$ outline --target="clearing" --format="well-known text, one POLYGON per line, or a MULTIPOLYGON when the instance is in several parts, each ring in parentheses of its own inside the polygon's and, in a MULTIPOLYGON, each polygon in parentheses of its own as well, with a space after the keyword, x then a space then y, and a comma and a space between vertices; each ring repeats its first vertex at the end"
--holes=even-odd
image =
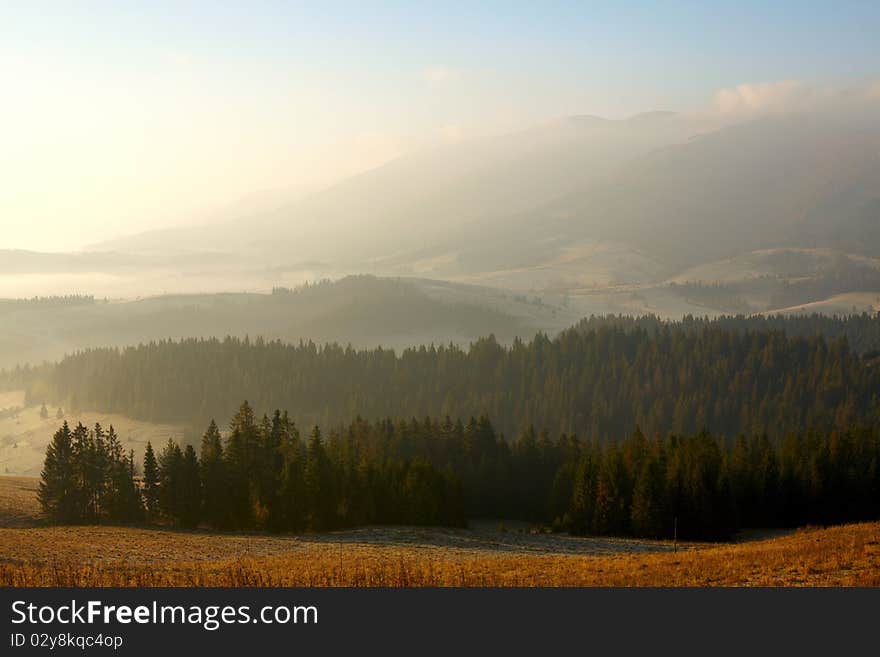
POLYGON ((0 393, 0 475, 37 477, 41 473, 46 449, 54 434, 65 420, 73 428, 79 421, 91 427, 98 421, 105 429, 114 426, 125 451, 134 450, 136 463, 140 464, 147 441, 152 442, 154 448, 160 448, 172 437, 179 442, 184 434, 183 426, 168 424, 159 424, 136 420, 121 415, 90 411, 83 411, 76 413, 65 412, 63 419, 56 419, 57 407, 49 407, 49 419, 41 419, 39 406, 22 408, 25 394, 21 391, 0 393))

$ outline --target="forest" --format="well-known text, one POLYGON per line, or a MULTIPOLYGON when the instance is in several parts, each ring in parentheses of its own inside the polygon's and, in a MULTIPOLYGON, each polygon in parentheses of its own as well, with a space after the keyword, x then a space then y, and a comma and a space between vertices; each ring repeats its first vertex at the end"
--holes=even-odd
POLYGON ((122 349, 108 348, 81 351, 54 365, 5 373, 6 386, 27 388, 28 403, 49 403, 66 408, 115 412, 146 421, 182 423, 194 428, 189 440, 212 418, 222 419, 246 397, 259 414, 283 407, 306 425, 335 426, 362 417, 369 419, 419 417, 492 417, 500 434, 513 437, 533 425, 554 434, 575 434, 586 440, 620 441, 639 428, 647 435, 694 435, 704 430, 722 437, 766 434, 773 439, 815 430, 823 432, 875 425, 880 417, 880 375, 875 347, 880 319, 862 316, 850 318, 727 318, 666 323, 654 318, 590 318, 552 339, 542 334, 506 347, 489 335, 465 349, 450 345, 426 346, 398 353, 384 348, 361 350, 342 346, 230 338, 167 340, 122 349))
POLYGON ((552 439, 549 434, 529 428, 511 442, 503 439, 487 417, 452 422, 451 418, 369 422, 359 419, 324 435, 316 425, 304 438, 285 411, 257 418, 247 401, 239 407, 224 437, 212 420, 203 436, 199 450, 170 441, 157 453, 148 445, 139 477, 132 456, 123 454, 113 429, 61 426, 47 450, 39 495, 45 517, 56 523, 160 523, 189 528, 206 525, 218 530, 319 531, 371 524, 396 524, 464 526, 469 518, 525 519, 536 526, 574 533, 662 538, 727 539, 742 527, 771 527, 837 523, 880 518, 880 436, 873 428, 793 435, 775 443, 763 435, 725 440, 706 434, 647 438, 639 429, 621 443, 603 444, 564 434, 552 439))
POLYGON ((94 305, 96 302, 93 295, 67 295, 65 296, 47 296, 19 299, 0 299, 0 312, 24 309, 47 309, 86 306, 94 305))

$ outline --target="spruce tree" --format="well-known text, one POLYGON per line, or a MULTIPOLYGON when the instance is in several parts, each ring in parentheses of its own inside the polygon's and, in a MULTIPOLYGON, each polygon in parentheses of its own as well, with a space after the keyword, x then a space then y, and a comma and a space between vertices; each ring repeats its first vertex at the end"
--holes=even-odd
POLYGON ((169 438, 158 459, 159 489, 158 501, 161 513, 174 524, 178 524, 181 520, 183 489, 183 480, 182 476, 183 464, 183 454, 179 446, 173 439, 169 438))
POLYGON ((91 431, 79 422, 72 433, 72 440, 73 460, 77 485, 76 494, 80 516, 83 522, 92 523, 99 521, 101 510, 101 501, 106 480, 105 456, 104 451, 103 432, 97 424, 95 430, 91 431))
POLYGON ((665 538, 670 535, 669 520, 666 513, 666 506, 663 497, 663 481, 658 462, 650 458, 642 464, 634 486, 631 513, 631 525, 633 533, 638 536, 652 538, 665 538))
POLYGON ((148 441, 145 449, 143 461, 143 494, 147 519, 151 521, 155 520, 158 514, 159 478, 158 464, 151 443, 148 441))
POLYGON ((309 439, 304 474, 304 482, 309 528, 314 531, 326 530, 332 528, 335 518, 336 501, 333 486, 331 465, 326 453, 321 432, 318 426, 315 426, 309 439))
POLYGON ((258 498, 265 515, 265 527, 272 531, 277 531, 284 525, 281 495, 282 480, 285 463, 285 453, 291 448, 296 428, 286 413, 275 410, 271 423, 265 422, 261 430, 258 489, 258 498))
POLYGON ((202 495, 198 460, 193 445, 186 445, 180 466, 180 494, 178 514, 182 525, 188 528, 193 528, 198 525, 201 514, 201 499, 202 495))
POLYGON ((229 434, 224 452, 227 466, 229 493, 229 508, 231 524, 236 528, 243 528, 252 526, 255 508, 255 493, 256 485, 255 476, 258 469, 259 431, 253 411, 246 400, 231 421, 229 434))
POLYGON ((295 431, 288 443, 282 446, 283 456, 283 464, 280 485, 279 501, 281 518, 280 525, 291 531, 300 531, 306 528, 307 522, 307 502, 304 474, 305 467, 302 446, 295 431))
POLYGON ((203 509, 203 516, 206 522, 216 529, 223 529, 229 527, 229 509, 227 468, 224 459, 221 437, 218 427, 212 419, 202 439, 200 454, 200 472, 202 489, 203 509))
POLYGON ((38 493, 38 497, 44 516, 52 522, 66 524, 80 521, 80 509, 76 492, 77 486, 71 431, 66 421, 54 434, 52 442, 48 445, 38 493))

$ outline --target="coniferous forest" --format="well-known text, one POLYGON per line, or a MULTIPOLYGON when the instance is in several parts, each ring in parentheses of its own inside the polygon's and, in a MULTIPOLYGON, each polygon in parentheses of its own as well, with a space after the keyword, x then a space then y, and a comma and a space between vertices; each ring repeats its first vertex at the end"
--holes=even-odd
POLYGON ((855 428, 827 433, 810 432, 774 442, 763 436, 723 440, 704 432, 695 435, 648 438, 639 429, 624 441, 602 444, 563 434, 553 438, 529 428, 511 442, 503 439, 486 416, 464 422, 447 419, 368 422, 360 419, 324 435, 317 426, 303 437, 286 412, 258 418, 246 401, 235 415, 224 438, 213 420, 202 437, 200 450, 170 441, 156 452, 148 444, 140 477, 136 477, 132 458, 122 454, 114 432, 62 425, 48 448, 39 496, 45 515, 58 523, 110 522, 115 523, 159 522, 190 528, 203 524, 219 530, 318 531, 369 524, 465 525, 467 517, 518 519, 574 533, 670 538, 675 527, 680 538, 725 539, 742 527, 774 527, 880 518, 880 438, 876 430, 855 428))
POLYGON ((152 421, 177 421, 209 428, 180 444, 150 445, 139 469, 121 450, 113 430, 61 427, 47 453, 41 498, 46 516, 58 522, 157 522, 185 527, 204 525, 223 530, 315 531, 369 524, 463 525, 471 518, 514 519, 576 533, 670 537, 676 525, 681 538, 728 538, 741 527, 790 526, 880 517, 880 367, 872 345, 879 319, 865 316, 850 318, 727 318, 666 323, 655 318, 591 317, 552 340, 542 335, 504 347, 489 336, 464 350, 450 345, 395 352, 229 338, 165 341, 124 349, 95 349, 76 354, 55 365, 12 373, 28 385, 28 396, 80 408, 97 408, 152 421), (239 408, 223 433, 212 418, 225 418, 239 408), (310 429, 302 436, 293 418, 310 429))
POLYGON ((387 349, 358 350, 340 346, 228 338, 164 341, 123 349, 96 349, 77 353, 52 366, 6 374, 27 387, 30 402, 48 401, 72 409, 99 409, 149 421, 184 423, 197 431, 212 418, 223 418, 246 397, 260 413, 283 407, 305 425, 335 426, 357 418, 464 417, 488 415, 505 436, 513 436, 532 426, 596 441, 622 440, 639 426, 646 435, 692 435, 704 430, 718 436, 763 435, 778 439, 796 432, 845 430, 854 425, 876 426, 880 413, 880 369, 875 349, 854 349, 852 343, 871 344, 880 324, 877 318, 826 321, 810 318, 759 320, 744 317, 664 323, 654 318, 592 318, 552 339, 539 334, 531 341, 504 346, 491 337, 477 341, 467 350, 451 346, 413 348, 399 354, 387 349))

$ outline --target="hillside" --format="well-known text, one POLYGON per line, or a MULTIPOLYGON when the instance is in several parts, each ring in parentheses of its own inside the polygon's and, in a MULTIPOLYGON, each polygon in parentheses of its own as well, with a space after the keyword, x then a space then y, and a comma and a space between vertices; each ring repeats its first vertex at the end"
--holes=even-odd
POLYGON ((880 165, 877 155, 880 139, 880 125, 876 111, 861 108, 840 113, 823 112, 777 116, 736 124, 682 143, 659 149, 624 166, 610 184, 596 186, 534 211, 533 218, 559 217, 573 237, 603 238, 625 242, 679 267, 704 262, 762 248, 786 246, 835 248, 866 255, 879 255, 880 241, 877 219, 880 208, 880 165))
MULTIPOLYGON (((339 269, 483 282, 518 289, 573 289, 612 282, 657 283, 693 267, 767 248, 830 248, 859 255, 880 256, 877 216, 880 209, 880 127, 875 106, 867 101, 838 107, 760 117, 727 124, 703 116, 654 113, 620 121, 574 117, 508 135, 463 142, 410 155, 268 212, 239 217, 214 226, 211 231, 191 229, 164 233, 160 239, 197 253, 224 252, 243 258, 258 256, 274 265, 288 264, 292 251, 298 260, 317 260, 339 269)), ((156 234, 100 244, 99 249, 135 253, 155 252, 156 234)))
MULTIPOLYGON (((54 254, 7 251, 0 260, 0 298, 72 293, 127 299, 168 294, 253 293, 312 280, 358 274, 431 279, 498 289, 500 294, 567 297, 581 316, 593 313, 653 313, 673 319, 684 315, 786 310, 850 293, 880 293, 880 276, 853 275, 852 269, 877 269, 880 252, 880 120, 875 101, 866 100, 732 121, 695 114, 650 113, 623 120, 571 117, 505 135, 463 141, 414 153, 310 194, 278 194, 271 203, 240 203, 206 224, 126 237, 97 245, 84 253, 54 254), (726 286, 714 293, 682 294, 669 283, 726 286), (808 286, 805 280, 832 276, 833 283, 808 286), (844 263, 849 272, 844 276, 830 275, 844 263)), ((329 331, 308 317, 301 326, 281 331, 270 322, 247 328, 251 334, 348 340, 346 331, 329 331)), ((420 339, 468 339, 474 332, 442 329, 434 337, 419 329, 420 339)), ((833 313, 843 306, 830 301, 811 307, 833 313)), ((31 337, 20 337, 15 349, 29 354, 31 337)), ((406 326, 392 344, 413 344, 406 326)), ((524 327, 548 329, 544 319, 524 327)))
MULTIPOLYGON (((82 353, 6 385, 27 385, 31 398, 68 406, 99 409, 149 421, 206 423, 212 416, 221 421, 245 398, 261 413, 285 407, 299 423, 335 426, 356 418, 450 416, 457 419, 490 414, 505 435, 518 436, 531 425, 554 433, 565 432, 600 440, 626 437, 639 425, 648 435, 708 430, 730 436, 767 433, 777 437, 804 430, 841 428, 850 423, 874 423, 880 410, 875 397, 880 371, 859 354, 877 349, 880 318, 865 316, 848 320, 723 318, 719 321, 662 323, 657 331, 629 326, 623 318, 586 324, 552 338, 541 335, 505 346, 491 336, 478 340, 468 350, 445 346, 424 346, 397 353, 381 348, 360 350, 232 339, 166 341, 125 350, 99 349, 82 353)), ((647 318, 648 325, 657 326, 657 318, 647 318)))
POLYGON ((280 287, 272 294, 238 293, 190 295, 167 295, 131 301, 97 301, 81 304, 37 302, 0 303, 0 369, 58 359, 83 348, 128 345, 169 338, 247 336, 296 341, 337 342, 362 347, 384 346, 394 349, 429 343, 466 345, 481 336, 493 333, 502 341, 532 337, 538 330, 554 333, 575 322, 581 315, 573 308, 564 306, 561 298, 518 295, 482 287, 412 279, 385 279, 363 276, 289 289, 280 287))
POLYGON ((809 529, 777 537, 731 545, 704 545, 671 551, 671 543, 559 538, 547 536, 527 537, 483 530, 452 533, 439 530, 388 529, 278 538, 259 535, 223 536, 198 532, 168 532, 104 527, 27 529, 0 529, 0 586, 392 586, 664 586, 880 586, 880 523, 866 523, 821 529, 809 529))
POLYGON ((241 253, 257 252, 275 261, 286 260, 290 247, 311 259, 328 260, 336 264, 363 264, 429 249, 434 256, 448 249, 458 250, 493 218, 505 218, 574 191, 595 180, 602 180, 630 158, 647 153, 659 146, 678 142, 705 128, 700 121, 665 113, 655 113, 617 122, 590 116, 575 116, 509 134, 459 142, 408 155, 272 211, 244 216, 218 224, 208 233, 203 228, 135 236, 98 245, 94 249, 136 253, 152 250, 157 239, 199 250, 228 250, 234 244, 241 253))

